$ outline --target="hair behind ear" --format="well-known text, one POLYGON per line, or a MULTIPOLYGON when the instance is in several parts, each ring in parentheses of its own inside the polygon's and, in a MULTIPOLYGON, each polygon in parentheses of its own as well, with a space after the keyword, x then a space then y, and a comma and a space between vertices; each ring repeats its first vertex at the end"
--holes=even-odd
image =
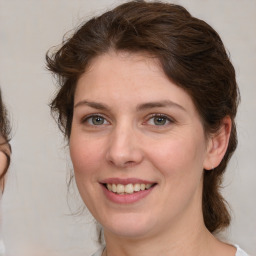
POLYGON ((205 224, 207 228, 210 232, 214 232, 219 231, 230 225, 231 217, 229 211, 229 206, 226 201, 223 197, 220 192, 220 186, 222 182, 222 178, 214 173, 214 170, 204 172, 203 193, 203 200, 202 204, 204 220, 205 224))
POLYGON ((230 225, 231 217, 229 211, 230 208, 228 204, 221 194, 221 186, 223 178, 223 174, 225 170, 227 163, 230 157, 230 152, 233 152, 236 147, 237 142, 234 136, 236 133, 236 128, 230 117, 226 116, 221 122, 218 131, 211 135, 210 139, 211 141, 205 166, 203 188, 203 211, 204 221, 206 226, 210 232, 216 232, 221 230, 230 225))

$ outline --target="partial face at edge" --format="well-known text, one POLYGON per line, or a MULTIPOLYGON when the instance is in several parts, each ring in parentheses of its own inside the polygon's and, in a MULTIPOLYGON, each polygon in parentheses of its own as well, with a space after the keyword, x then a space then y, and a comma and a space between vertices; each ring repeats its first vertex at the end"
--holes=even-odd
POLYGON ((74 100, 74 111, 70 142, 70 151, 74 169, 77 186, 84 202, 93 215, 103 226, 106 232, 131 237, 153 235, 170 229, 174 224, 181 223, 185 225, 196 220, 201 221, 202 215, 201 208, 202 178, 203 168, 208 164, 208 142, 205 137, 203 127, 194 105, 190 97, 185 91, 174 84, 166 77, 155 59, 141 55, 114 52, 94 58, 89 70, 79 79, 74 100), (133 184, 134 191, 137 183, 153 185, 148 191, 142 191, 131 193, 125 200, 126 194, 119 195, 106 189, 106 183, 118 185, 133 184))
MULTIPOLYGON (((7 144, 4 144, 0 145, 0 176, 4 174, 4 173, 6 170, 8 163, 7 157, 3 151, 2 151, 3 149, 8 150, 9 150, 7 144)), ((0 180, 0 192, 1 194, 4 188, 4 186, 5 174, 0 180)))

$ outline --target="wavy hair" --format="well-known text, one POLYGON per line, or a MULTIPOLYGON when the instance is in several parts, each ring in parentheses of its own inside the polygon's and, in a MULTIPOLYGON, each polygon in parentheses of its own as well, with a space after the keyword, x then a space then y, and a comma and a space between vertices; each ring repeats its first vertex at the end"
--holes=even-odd
POLYGON ((184 89, 191 97, 201 118, 206 135, 217 132, 224 117, 229 116, 232 122, 231 135, 226 153, 219 166, 213 170, 204 172, 202 207, 205 225, 211 233, 229 226, 231 219, 227 205, 220 192, 222 178, 229 160, 237 146, 237 135, 235 121, 238 104, 240 100, 239 91, 236 81, 235 71, 221 39, 217 32, 205 22, 192 16, 185 8, 179 5, 154 1, 129 1, 97 17, 91 19, 80 26, 73 36, 63 42, 62 46, 55 51, 49 51, 46 56, 47 68, 58 78, 59 88, 55 98, 51 102, 51 110, 60 128, 68 140, 70 136, 73 113, 73 104, 77 81, 87 68, 92 59, 112 50, 139 53, 143 52, 155 57, 160 61, 163 71, 176 85, 184 89))

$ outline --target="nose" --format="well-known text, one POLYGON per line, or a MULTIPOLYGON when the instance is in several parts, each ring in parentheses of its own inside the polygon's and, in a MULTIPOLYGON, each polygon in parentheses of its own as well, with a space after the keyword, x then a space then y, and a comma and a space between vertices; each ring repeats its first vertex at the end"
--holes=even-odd
POLYGON ((115 127, 110 136, 108 148, 106 154, 106 158, 109 163, 119 168, 123 168, 130 167, 134 166, 140 163, 143 159, 143 152, 139 140, 138 135, 134 129, 125 125, 115 127))

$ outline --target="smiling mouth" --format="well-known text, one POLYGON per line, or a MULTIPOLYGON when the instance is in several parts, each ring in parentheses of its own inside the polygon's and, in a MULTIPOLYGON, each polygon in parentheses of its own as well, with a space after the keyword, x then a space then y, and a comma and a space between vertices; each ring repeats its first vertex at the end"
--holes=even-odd
POLYGON ((113 184, 107 183, 103 185, 110 191, 117 194, 129 194, 138 193, 136 192, 147 190, 156 185, 156 183, 148 184, 131 184, 131 183, 126 185, 120 184, 113 184))

